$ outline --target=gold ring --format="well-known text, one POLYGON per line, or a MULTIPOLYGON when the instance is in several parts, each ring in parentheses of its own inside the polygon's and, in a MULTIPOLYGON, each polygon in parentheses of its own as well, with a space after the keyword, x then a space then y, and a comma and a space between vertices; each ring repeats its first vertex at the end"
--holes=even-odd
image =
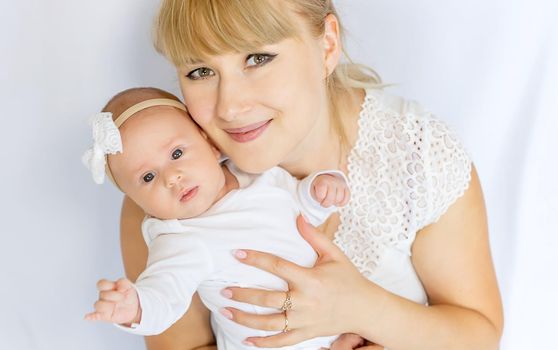
POLYGON ((291 310, 293 306, 290 291, 286 291, 286 298, 281 308, 281 310, 285 312, 291 310))
POLYGON ((290 330, 288 326, 289 325, 288 316, 287 318, 287 313, 285 310, 284 314, 285 318, 285 323, 284 327, 282 331, 284 333, 288 332, 290 330))

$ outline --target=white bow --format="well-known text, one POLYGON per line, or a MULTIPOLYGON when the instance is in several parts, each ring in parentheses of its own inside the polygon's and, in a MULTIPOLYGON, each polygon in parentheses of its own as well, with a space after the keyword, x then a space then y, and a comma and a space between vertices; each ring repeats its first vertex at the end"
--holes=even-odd
POLYGON ((99 113, 90 118, 90 125, 92 126, 93 136, 93 146, 90 148, 83 154, 82 159, 83 164, 91 171, 93 179, 98 185, 104 183, 105 173, 106 155, 120 153, 122 152, 122 144, 120 132, 114 123, 112 117, 112 113, 105 112, 103 113, 99 113))

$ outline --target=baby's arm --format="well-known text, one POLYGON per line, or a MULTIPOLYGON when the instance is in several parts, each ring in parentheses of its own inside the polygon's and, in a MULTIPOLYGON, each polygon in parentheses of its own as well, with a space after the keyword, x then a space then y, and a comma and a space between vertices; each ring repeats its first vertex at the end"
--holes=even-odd
POLYGON ((137 292, 133 286, 132 282, 124 278, 114 281, 110 281, 105 279, 101 280, 97 283, 97 288, 99 292, 99 299, 94 305, 94 311, 85 315, 85 320, 98 321, 102 321, 125 325, 126 326, 140 322, 141 318, 141 309, 137 292))
POLYGON ((311 175, 299 181, 296 187, 296 194, 300 207, 302 213, 312 225, 317 226, 321 224, 333 213, 340 207, 346 205, 349 200, 350 195, 346 177, 341 171, 334 170, 322 171, 311 175))
POLYGON ((204 244, 198 238, 185 234, 161 234, 150 242, 147 266, 133 285, 129 280, 121 279, 116 282, 100 281, 99 286, 100 294, 93 313, 86 315, 86 319, 107 321, 119 325, 121 329, 131 333, 146 335, 160 334, 177 321, 187 311, 197 287, 208 275, 211 271, 212 265, 211 258, 204 244))

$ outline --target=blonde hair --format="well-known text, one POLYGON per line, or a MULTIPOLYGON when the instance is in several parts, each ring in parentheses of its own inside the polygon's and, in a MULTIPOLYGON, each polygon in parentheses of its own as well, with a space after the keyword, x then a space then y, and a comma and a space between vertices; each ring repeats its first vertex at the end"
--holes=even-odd
MULTIPOLYGON (((325 18, 332 13, 338 18, 341 41, 344 32, 332 0, 284 0, 278 1, 264 0, 163 0, 155 24, 155 48, 177 67, 198 62, 209 56, 233 52, 253 52, 262 46, 276 43, 284 39, 298 37, 300 31, 289 12, 280 7, 286 5, 307 22, 313 35, 317 38, 324 33, 325 18)), ((334 126, 345 145, 347 140, 340 117, 341 97, 348 95, 354 97, 353 88, 381 87, 381 79, 374 70, 366 66, 353 63, 343 48, 343 53, 347 62, 338 65, 327 79, 326 83, 330 104, 330 112, 334 126)))

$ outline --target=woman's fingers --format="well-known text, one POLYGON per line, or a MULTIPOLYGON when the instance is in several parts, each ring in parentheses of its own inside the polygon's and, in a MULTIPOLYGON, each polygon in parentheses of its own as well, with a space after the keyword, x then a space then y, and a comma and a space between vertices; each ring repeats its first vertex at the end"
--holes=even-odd
POLYGON ((328 261, 336 259, 345 257, 338 247, 325 235, 313 226, 306 222, 303 216, 299 215, 296 221, 297 227, 301 235, 312 247, 318 254, 322 261, 328 261))
POLYGON ((306 334, 302 331, 297 329, 293 329, 286 332, 282 332, 272 336, 264 337, 248 337, 245 341, 257 347, 264 348, 275 348, 298 344, 303 341, 314 337, 306 334))
POLYGON ((271 254, 252 250, 236 250, 234 254, 237 259, 245 264, 253 266, 273 274, 287 281, 295 281, 302 271, 307 269, 305 268, 283 259, 271 254))
POLYGON ((258 289, 234 287, 229 287, 221 292, 222 295, 228 298, 239 302, 243 302, 264 307, 281 309, 286 299, 286 292, 280 291, 271 291, 258 289))
POLYGON ((220 309, 221 314, 237 323, 253 329, 272 331, 282 331, 285 326, 285 313, 278 313, 262 315, 250 314, 234 308, 229 308, 220 309))

